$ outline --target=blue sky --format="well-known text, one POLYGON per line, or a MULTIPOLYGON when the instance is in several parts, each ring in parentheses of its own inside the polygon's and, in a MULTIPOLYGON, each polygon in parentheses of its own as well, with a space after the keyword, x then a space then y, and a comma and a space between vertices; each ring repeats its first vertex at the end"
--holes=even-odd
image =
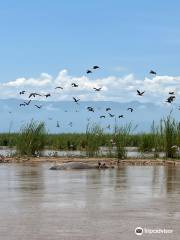
POLYGON ((93 0, 89 1, 79 0, 74 1, 62 0, 37 0, 26 1, 22 0, 0 1, 0 82, 7 82, 15 79, 19 77, 35 77, 44 71, 55 76, 61 69, 67 69, 73 75, 82 75, 87 68, 95 64, 102 66, 102 70, 97 72, 96 76, 104 77, 108 75, 116 75, 121 76, 132 73, 138 77, 142 78, 148 73, 151 68, 156 70, 160 75, 179 76, 180 38, 180 13, 179 15, 180 3, 178 0, 171 1, 161 0, 155 1, 135 0, 108 0, 93 0), (117 67, 122 68, 122 71, 117 71, 117 67))
MULTIPOLYGON (((143 114, 140 109, 136 115, 140 118, 146 114, 151 121, 155 116, 146 103, 154 103, 169 112, 173 105, 175 113, 179 114, 180 96, 180 68, 179 64, 180 52, 180 1, 176 0, 172 1, 162 0, 155 1, 139 0, 93 0, 89 1, 83 0, 32 0, 28 1, 20 0, 7 0, 0 3, 0 99, 9 99, 2 102, 1 110, 4 117, 1 122, 7 126, 18 115, 21 120, 25 114, 30 119, 29 115, 30 108, 35 116, 39 113, 41 118, 41 112, 36 109, 32 100, 30 107, 20 108, 18 103, 14 109, 9 98, 23 101, 29 99, 29 92, 38 92, 43 96, 35 98, 43 104, 43 111, 49 116, 54 113, 55 118, 58 113, 62 114, 62 108, 56 109, 48 105, 48 100, 60 105, 60 101, 69 101, 73 104, 73 97, 80 99, 80 105, 84 101, 110 101, 124 104, 128 102, 142 104, 143 114), (176 93, 175 105, 167 104, 165 101, 169 95, 170 90, 176 93), (94 65, 102 67, 87 76, 86 70, 94 65), (149 76, 150 69, 157 71, 157 76, 149 76), (145 92, 143 97, 137 96, 137 89, 145 92), (79 84, 79 88, 72 88, 71 82, 79 84), (52 95, 47 100, 44 95, 48 93, 52 95), (18 93, 23 90, 27 90, 23 96, 18 93), (95 92, 94 88, 102 88, 100 92, 95 92), (64 90, 55 88, 60 85, 64 90)), ((61 120, 60 117, 54 120, 61 120)), ((87 113, 86 108, 83 113, 87 113)), ((74 114, 72 119, 76 119, 74 114)), ((52 122, 54 127, 56 122, 52 122)))

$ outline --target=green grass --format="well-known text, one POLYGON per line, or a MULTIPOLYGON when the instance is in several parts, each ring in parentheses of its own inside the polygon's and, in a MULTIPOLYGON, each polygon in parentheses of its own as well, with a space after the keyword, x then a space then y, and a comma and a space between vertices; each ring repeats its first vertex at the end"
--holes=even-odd
POLYGON ((118 160, 118 161, 123 159, 127 158, 127 151, 125 147, 127 147, 130 139, 130 135, 132 132, 133 130, 131 122, 130 124, 129 124, 122 126, 115 125, 113 137, 113 142, 116 148, 116 156, 118 160))
POLYGON ((44 123, 41 123, 32 121, 28 124, 22 127, 19 133, 4 133, 0 134, 0 146, 17 147, 18 153, 21 155, 33 155, 37 152, 45 148, 56 150, 74 150, 85 151, 87 156, 92 157, 99 156, 99 147, 107 147, 109 150, 109 156, 114 158, 114 149, 115 151, 115 156, 119 159, 123 159, 127 157, 126 147, 137 147, 142 154, 148 152, 153 152, 155 158, 158 157, 160 152, 164 152, 167 158, 180 158, 177 149, 180 145, 180 123, 173 119, 170 115, 163 119, 157 125, 153 122, 148 133, 142 133, 134 134, 132 124, 121 126, 115 125, 113 133, 109 134, 104 132, 102 127, 95 123, 87 125, 86 133, 73 133, 51 134, 47 134, 44 123))
POLYGON ((40 154, 38 153, 43 150, 45 146, 46 140, 46 131, 45 126, 43 122, 35 122, 33 119, 31 122, 24 126, 22 128, 18 136, 16 144, 17 153, 20 155, 24 155, 33 156, 40 154))
POLYGON ((98 156, 99 148, 101 146, 104 135, 103 130, 100 126, 95 123, 91 124, 88 124, 86 130, 86 140, 85 142, 86 154, 89 158, 90 157, 98 156))

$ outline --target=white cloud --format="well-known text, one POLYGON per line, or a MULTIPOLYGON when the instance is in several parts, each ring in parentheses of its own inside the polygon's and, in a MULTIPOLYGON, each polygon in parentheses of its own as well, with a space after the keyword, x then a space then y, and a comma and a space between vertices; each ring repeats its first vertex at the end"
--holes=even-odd
POLYGON ((52 83, 52 77, 46 73, 42 73, 39 78, 35 79, 33 78, 27 78, 29 79, 23 78, 19 78, 13 81, 7 82, 8 83, 3 83, 2 86, 9 87, 7 86, 11 87, 34 86, 38 87, 47 86, 47 85, 52 83))
MULTIPOLYGON (((150 78, 140 79, 136 79, 133 74, 129 74, 123 77, 112 76, 108 76, 103 78, 98 78, 94 80, 91 79, 86 76, 71 76, 67 70, 61 70, 55 78, 47 73, 42 73, 39 77, 35 78, 26 78, 22 77, 5 83, 0 83, 1 98, 27 98, 30 92, 37 92, 43 94, 47 93, 51 93, 51 98, 47 99, 52 101, 61 100, 70 100, 71 102, 73 96, 78 97, 82 100, 95 100, 120 101, 124 102, 129 101, 138 100, 142 102, 164 102, 167 96, 169 91, 175 91, 178 99, 180 96, 180 76, 176 77, 170 76, 157 76, 151 79, 150 78), (146 91, 143 97, 137 96, 136 91, 138 89, 141 91, 146 91), (102 87, 102 90, 100 92, 96 92, 92 89, 95 87, 102 87), (71 84, 74 82, 80 86, 77 88, 72 88, 71 84), (26 90, 26 94, 22 96, 19 95, 19 91, 26 90), (62 86, 64 90, 58 89, 54 90, 56 86, 62 86)), ((39 97, 40 100, 45 100, 45 98, 39 97)))

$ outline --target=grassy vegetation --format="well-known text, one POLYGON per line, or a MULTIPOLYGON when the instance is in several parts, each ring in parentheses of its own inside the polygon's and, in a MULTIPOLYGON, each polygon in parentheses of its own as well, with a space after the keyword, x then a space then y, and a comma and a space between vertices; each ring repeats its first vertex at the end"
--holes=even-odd
POLYGON ((132 125, 130 122, 130 124, 123 126, 118 127, 120 126, 115 125, 113 137, 113 140, 115 147, 117 160, 118 159, 119 162, 119 160, 127 158, 127 152, 126 148, 130 139, 130 134, 132 131, 132 125))
POLYGON ((16 145, 17 153, 20 155, 24 155, 33 156, 38 155, 40 151, 44 149, 46 140, 46 131, 44 123, 41 122, 39 123, 32 120, 30 123, 22 127, 22 128, 17 139, 16 145))
POLYGON ((98 125, 94 123, 95 124, 91 124, 93 125, 88 124, 86 130, 86 140, 85 142, 86 154, 88 157, 92 157, 97 156, 99 151, 99 147, 101 146, 104 136, 103 129, 98 125))
POLYGON ((87 156, 92 157, 100 155, 99 147, 107 147, 109 150, 109 156, 112 157, 116 156, 119 159, 123 159, 127 157, 126 147, 137 147, 142 154, 148 152, 154 152, 154 157, 158 157, 160 152, 164 152, 167 158, 179 158, 180 134, 180 123, 174 120, 170 115, 163 119, 157 125, 153 122, 149 133, 144 133, 134 134, 132 125, 116 126, 114 128, 114 132, 110 134, 104 132, 102 127, 94 123, 95 124, 87 125, 86 133, 77 133, 47 134, 44 123, 40 123, 32 121, 21 129, 20 133, 8 133, 0 134, 0 146, 15 147, 17 148, 19 154, 24 155, 33 155, 45 148, 56 150, 76 150, 85 151, 87 156))

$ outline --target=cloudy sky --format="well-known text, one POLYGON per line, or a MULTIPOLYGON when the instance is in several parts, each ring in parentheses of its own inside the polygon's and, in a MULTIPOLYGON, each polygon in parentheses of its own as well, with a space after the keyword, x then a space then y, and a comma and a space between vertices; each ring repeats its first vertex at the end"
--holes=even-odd
MULTIPOLYGON (((34 78, 34 77, 29 78, 21 77, 11 81, 5 82, 0 83, 1 98, 27 98, 30 92, 37 92, 43 95, 48 93, 52 94, 50 100, 58 101, 59 100, 68 100, 72 101, 72 97, 77 97, 85 101, 91 100, 96 101, 100 100, 111 101, 124 102, 137 100, 143 102, 154 102, 159 104, 163 103, 168 95, 169 91, 174 91, 176 94, 178 100, 180 96, 180 77, 166 76, 158 76, 152 77, 150 76, 143 79, 137 79, 132 73, 122 76, 115 75, 111 75, 104 77, 91 78, 90 75, 85 74, 80 76, 73 76, 67 71, 69 70, 64 69, 59 72, 56 77, 48 74, 49 73, 41 73, 40 76, 34 78), (141 91, 145 91, 144 97, 137 96, 136 90, 138 89, 141 91), (26 94, 20 97, 19 92, 23 90, 27 90, 26 94), (71 83, 75 83, 80 86, 77 88, 72 88, 71 83), (103 89, 99 92, 94 91, 93 87, 97 88, 101 88, 103 89), (58 86, 63 87, 63 90, 54 88, 58 86)), ((39 97, 38 100, 45 100, 45 97, 39 97)), ((103 71, 103 69, 99 69, 98 71, 103 71)))
POLYGON ((0 30, 1 36, 0 43, 0 84, 1 98, 19 97, 19 90, 38 91, 42 93, 52 92, 52 100, 71 100, 73 95, 79 97, 83 100, 100 100, 125 101, 138 100, 143 101, 164 102, 168 91, 176 91, 177 99, 180 94, 180 70, 179 66, 180 46, 180 30, 179 26, 180 18, 179 12, 180 4, 178 0, 171 1, 159 0, 154 4, 150 1, 138 0, 114 0, 110 1, 106 0, 77 1, 67 0, 57 1, 36 0, 26 1, 21 0, 15 1, 8 0, 0 2, 0 30), (86 75, 86 69, 98 64, 102 68, 91 75, 86 75), (136 88, 146 92, 143 98, 136 96, 136 88), (73 82, 79 83, 79 89, 72 89, 69 85, 73 82), (148 74, 151 68, 158 72, 157 76, 153 77, 148 74), (102 91, 96 94, 92 89, 94 87, 102 87, 102 91), (64 91, 54 89, 58 85, 64 86, 64 91))

